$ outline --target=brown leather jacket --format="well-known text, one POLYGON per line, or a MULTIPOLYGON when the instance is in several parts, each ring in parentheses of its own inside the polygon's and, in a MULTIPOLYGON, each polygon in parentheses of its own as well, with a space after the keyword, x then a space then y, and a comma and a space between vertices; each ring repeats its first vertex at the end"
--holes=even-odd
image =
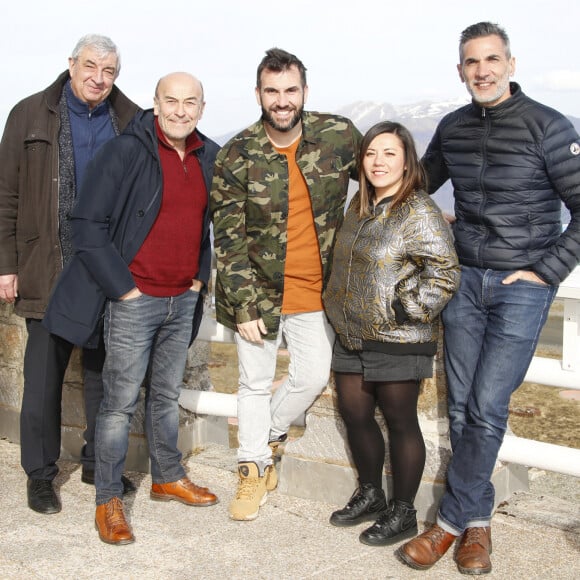
MULTIPOLYGON (((58 205, 59 201, 59 154, 58 139, 60 127, 59 102, 63 88, 70 77, 66 70, 46 89, 24 99, 13 108, 8 117, 0 146, 0 275, 18 274, 18 297, 14 312, 26 318, 42 318, 53 286, 62 269, 62 258, 59 237, 58 205)), ((119 129, 123 130, 140 108, 114 86, 109 99, 117 118, 119 129)))

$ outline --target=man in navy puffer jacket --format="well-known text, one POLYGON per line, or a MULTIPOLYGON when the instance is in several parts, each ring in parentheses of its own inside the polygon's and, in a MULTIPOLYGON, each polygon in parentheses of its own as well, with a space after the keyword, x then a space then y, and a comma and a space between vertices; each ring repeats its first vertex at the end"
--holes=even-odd
POLYGON ((568 120, 561 113, 527 98, 516 83, 509 83, 516 67, 506 32, 495 24, 484 22, 470 26, 461 34, 459 74, 472 97, 472 103, 446 116, 440 123, 423 159, 431 194, 450 178, 454 188, 456 220, 454 224, 456 247, 462 269, 460 289, 443 312, 450 432, 453 455, 447 474, 447 488, 440 505, 436 525, 400 548, 397 554, 406 564, 418 569, 428 569, 443 556, 457 536, 462 538, 454 558, 461 574, 483 574, 491 571, 491 519, 494 506, 494 490, 491 477, 507 425, 510 396, 524 379, 557 288, 576 265, 580 256, 580 138, 568 120), (562 234, 561 213, 562 200, 572 215, 566 231, 562 234))

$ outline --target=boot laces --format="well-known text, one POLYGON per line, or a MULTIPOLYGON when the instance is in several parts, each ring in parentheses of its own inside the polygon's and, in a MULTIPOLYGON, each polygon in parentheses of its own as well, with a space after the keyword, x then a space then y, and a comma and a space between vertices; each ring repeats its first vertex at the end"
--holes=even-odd
POLYGON ((437 526, 433 526, 424 536, 435 546, 439 544, 443 539, 446 532, 441 527, 437 526))
POLYGON ((485 529, 480 527, 471 527, 473 528, 468 528, 465 532, 462 544, 465 546, 469 546, 475 544, 485 545, 485 529))
POLYGON ((355 491, 345 507, 346 510, 351 510, 359 507, 365 503, 370 500, 365 494, 363 488, 359 486, 355 491))
POLYGON ((107 520, 110 528, 116 529, 120 527, 126 527, 127 524, 125 519, 123 507, 122 503, 118 498, 113 498, 113 500, 108 504, 106 508, 107 512, 107 520))
POLYGON ((394 506, 390 501, 385 511, 380 514, 375 523, 378 526, 383 527, 389 524, 397 518, 395 513, 394 506))

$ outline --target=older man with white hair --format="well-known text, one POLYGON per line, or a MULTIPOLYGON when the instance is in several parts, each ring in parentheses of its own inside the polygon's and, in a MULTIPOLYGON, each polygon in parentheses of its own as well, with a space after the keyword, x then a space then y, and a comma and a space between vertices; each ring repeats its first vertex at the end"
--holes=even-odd
MULTIPOLYGON (((25 318, 28 334, 24 362, 24 389, 20 419, 21 463, 28 477, 27 490, 29 507, 41 514, 59 513, 61 505, 52 483, 57 474, 61 443, 61 401, 64 376, 74 345, 50 334, 41 324, 53 286, 64 265, 70 260, 72 253, 69 213, 88 163, 100 146, 120 133, 139 109, 114 84, 120 70, 120 56, 116 45, 106 36, 91 34, 80 38, 69 59, 69 67, 46 89, 19 102, 9 114, 0 146, 0 300, 14 304, 16 314, 25 318)), ((84 390, 86 422, 85 443, 82 452, 82 481, 94 484, 95 445, 94 438, 96 416, 103 396, 101 371, 104 359, 103 340, 97 342, 97 348, 83 350, 84 390)), ((134 485, 124 477, 124 491, 134 491, 134 485)))

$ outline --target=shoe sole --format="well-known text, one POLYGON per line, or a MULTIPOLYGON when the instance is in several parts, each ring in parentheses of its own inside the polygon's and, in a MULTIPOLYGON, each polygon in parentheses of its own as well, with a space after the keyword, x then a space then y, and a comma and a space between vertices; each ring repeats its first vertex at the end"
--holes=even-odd
POLYGON ((416 536, 418 532, 417 526, 404 531, 394 536, 382 539, 374 539, 368 538, 362 534, 359 537, 359 541, 365 545, 374 546, 385 546, 394 544, 399 542, 403 540, 409 539, 416 536))
POLYGON ((465 568, 458 565, 457 566, 457 567, 460 573, 466 575, 481 575, 490 573, 492 569, 491 565, 487 568, 465 568))
POLYGON ((181 498, 173 496, 161 495, 150 491, 150 499, 157 501, 164 502, 173 501, 177 501, 185 505, 193 507, 208 507, 217 504, 219 500, 204 502, 189 502, 181 498))
POLYGON ((230 518, 236 521, 252 521, 256 519, 259 513, 259 508, 263 506, 266 503, 268 495, 267 490, 262 498, 257 510, 253 513, 240 516, 231 513, 229 514, 230 518))
POLYGON ((33 511, 40 514, 47 515, 51 515, 55 514, 60 513, 62 508, 54 508, 42 509, 38 508, 38 509, 29 505, 29 508, 33 511))
POLYGON ((403 563, 414 569, 419 570, 426 570, 431 568, 438 560, 432 564, 424 565, 418 563, 403 552, 402 547, 395 551, 395 556, 403 563))
POLYGON ((104 538, 101 534, 98 526, 95 520, 95 529, 97 530, 99 537, 101 541, 110 545, 125 545, 130 544, 135 542, 135 538, 133 537, 129 539, 127 539, 115 541, 108 540, 104 538))

